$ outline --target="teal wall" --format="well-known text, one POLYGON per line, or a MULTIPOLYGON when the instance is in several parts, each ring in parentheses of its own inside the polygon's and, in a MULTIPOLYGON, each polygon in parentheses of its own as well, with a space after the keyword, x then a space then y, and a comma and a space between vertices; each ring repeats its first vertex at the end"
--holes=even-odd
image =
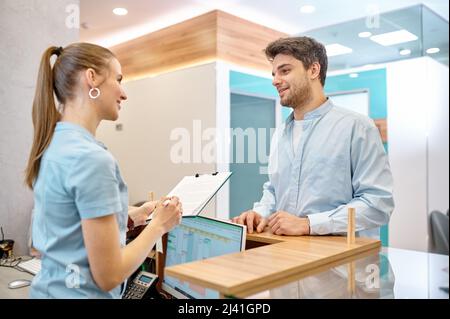
MULTIPOLYGON (((387 119, 387 94, 386 73, 386 69, 381 69, 359 72, 357 78, 350 78, 348 74, 327 77, 326 81, 325 90, 326 94, 342 91, 348 91, 366 89, 369 91, 369 116, 373 119, 387 119)), ((388 225, 381 227, 380 237, 383 246, 388 246, 389 238, 388 229, 388 225)), ((387 143, 384 143, 385 150, 388 151, 388 147, 387 143)))
POLYGON ((347 91, 365 89, 369 89, 369 101, 370 105, 369 116, 374 119, 386 119, 387 115, 387 103, 386 80, 386 69, 378 69, 369 71, 358 72, 358 78, 351 78, 347 75, 349 74, 327 77, 326 81, 325 90, 327 94, 339 91, 347 91))
POLYGON ((272 84, 272 80, 247 74, 234 71, 230 71, 230 88, 232 92, 247 94, 253 94, 268 97, 278 98, 278 92, 272 84))
MULTIPOLYGON (((348 91, 366 89, 369 91, 369 97, 370 109, 369 116, 374 119, 386 119, 387 117, 386 69, 379 69, 377 70, 360 72, 358 78, 351 78, 347 75, 332 76, 326 78, 325 92, 328 94, 341 91, 348 91)), ((291 113, 291 109, 287 108, 283 108, 283 120, 291 113)))

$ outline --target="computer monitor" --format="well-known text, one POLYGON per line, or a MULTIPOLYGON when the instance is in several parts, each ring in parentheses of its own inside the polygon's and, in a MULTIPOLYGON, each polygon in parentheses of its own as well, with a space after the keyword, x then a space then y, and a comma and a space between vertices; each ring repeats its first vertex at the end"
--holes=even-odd
MULTIPOLYGON (((187 216, 182 218, 182 222, 171 231, 169 232, 166 253, 165 267, 176 265, 218 256, 230 253, 239 252, 245 250, 246 232, 246 227, 226 221, 202 216, 187 216)), ((219 292, 211 289, 202 287, 170 276, 165 276, 162 284, 162 288, 176 298, 183 299, 202 299, 219 298, 219 292)))

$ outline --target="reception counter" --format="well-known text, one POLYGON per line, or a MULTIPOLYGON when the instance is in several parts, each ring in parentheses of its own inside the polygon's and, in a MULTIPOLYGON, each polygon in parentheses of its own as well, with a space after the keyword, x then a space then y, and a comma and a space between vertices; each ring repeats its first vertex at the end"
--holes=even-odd
POLYGON ((378 254, 381 248, 381 241, 367 238, 356 238, 355 244, 347 244, 347 237, 335 236, 278 236, 265 232, 260 234, 248 234, 246 247, 245 251, 173 266, 165 268, 164 274, 203 287, 218 291, 222 296, 245 297, 271 287, 276 287, 300 278, 316 274, 346 263, 350 263, 348 268, 349 278, 348 286, 351 291, 355 288, 350 279, 355 275, 352 262, 371 255, 378 254))

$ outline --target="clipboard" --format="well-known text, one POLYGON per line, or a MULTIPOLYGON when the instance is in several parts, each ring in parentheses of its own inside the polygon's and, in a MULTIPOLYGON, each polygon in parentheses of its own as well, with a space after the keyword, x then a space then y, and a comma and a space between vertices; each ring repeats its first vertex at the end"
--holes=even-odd
MULTIPOLYGON (((200 174, 198 173, 192 176, 185 176, 180 181, 167 196, 169 197, 174 196, 178 196, 183 206, 183 216, 198 216, 206 206, 228 180, 232 174, 232 172, 216 172, 209 174, 200 174)), ((151 220, 152 216, 151 214, 147 220, 147 222, 151 220)))
POLYGON ((183 216, 197 216, 206 206, 228 180, 232 174, 231 172, 217 172, 210 174, 196 174, 192 176, 185 176, 174 188, 169 194, 168 196, 178 196, 183 206, 183 216))

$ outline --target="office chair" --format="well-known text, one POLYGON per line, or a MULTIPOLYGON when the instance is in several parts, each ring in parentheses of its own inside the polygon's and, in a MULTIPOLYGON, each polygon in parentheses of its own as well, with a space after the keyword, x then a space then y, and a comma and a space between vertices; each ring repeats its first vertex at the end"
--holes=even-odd
POLYGON ((432 252, 440 254, 449 255, 449 216, 444 214, 436 210, 431 212, 430 217, 431 232, 433 244, 432 252))

